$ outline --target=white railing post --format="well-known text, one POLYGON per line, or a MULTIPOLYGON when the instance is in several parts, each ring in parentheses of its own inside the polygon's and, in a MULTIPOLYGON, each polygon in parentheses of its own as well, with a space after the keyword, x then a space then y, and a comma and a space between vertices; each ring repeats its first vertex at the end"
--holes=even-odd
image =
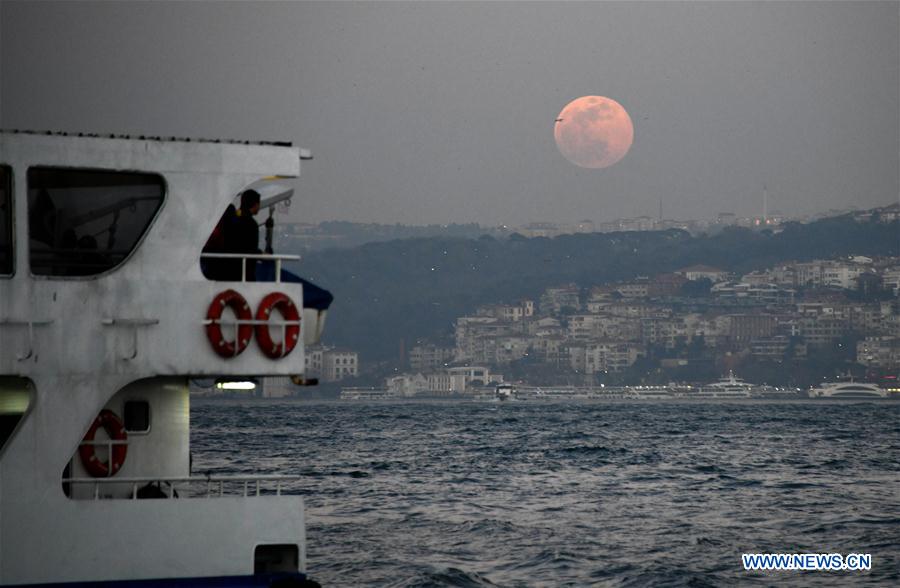
POLYGON ((239 260, 241 264, 241 282, 247 282, 247 260, 273 260, 275 263, 275 277, 273 281, 277 283, 281 283, 281 269, 284 261, 297 261, 301 259, 301 256, 288 254, 253 254, 231 253, 205 253, 201 255, 201 259, 222 259, 239 260))

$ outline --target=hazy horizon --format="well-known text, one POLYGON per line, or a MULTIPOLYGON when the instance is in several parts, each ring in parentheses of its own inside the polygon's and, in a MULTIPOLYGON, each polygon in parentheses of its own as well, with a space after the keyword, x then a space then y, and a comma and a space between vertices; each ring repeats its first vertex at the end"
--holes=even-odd
POLYGON ((601 222, 644 215, 671 219, 709 219, 724 211, 743 216, 761 215, 763 185, 768 186, 769 210, 793 216, 893 204, 900 198, 900 2, 434 3, 380 2, 200 3, 30 3, 0 2, 0 128, 290 141, 313 152, 315 159, 305 164, 288 221, 306 222, 341 220, 370 223, 520 225, 536 222, 601 222), (570 100, 591 93, 620 101, 634 121, 634 144, 622 160, 607 169, 589 170, 572 165, 558 152, 552 135, 556 116, 570 100))

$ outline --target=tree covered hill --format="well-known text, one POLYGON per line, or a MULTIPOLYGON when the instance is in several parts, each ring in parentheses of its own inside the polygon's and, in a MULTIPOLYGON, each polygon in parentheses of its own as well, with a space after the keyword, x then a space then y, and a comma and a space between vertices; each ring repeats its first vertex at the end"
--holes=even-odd
POLYGON ((326 329, 325 342, 357 349, 366 361, 397 359, 402 342, 408 347, 422 337, 451 336, 453 321, 480 305, 529 298, 536 300, 546 287, 573 282, 583 287, 668 272, 698 263, 740 273, 770 267, 781 262, 832 258, 849 255, 900 255, 900 223, 859 223, 848 217, 836 217, 807 224, 789 223, 779 234, 729 227, 714 235, 693 236, 680 230, 563 235, 555 238, 527 238, 515 234, 504 240, 486 236, 475 239, 440 237, 408 239, 366 244, 352 249, 335 249, 308 253, 294 271, 333 292, 335 299, 326 329))

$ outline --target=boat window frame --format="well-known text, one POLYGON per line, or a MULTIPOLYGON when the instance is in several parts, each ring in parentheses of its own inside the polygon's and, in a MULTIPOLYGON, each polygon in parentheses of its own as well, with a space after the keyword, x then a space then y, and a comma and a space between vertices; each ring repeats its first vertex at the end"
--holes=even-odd
POLYGON ((3 458, 11 443, 19 433, 24 424, 34 410, 37 398, 35 382, 30 378, 17 376, 2 376, 3 379, 18 379, 23 381, 25 386, 25 390, 28 396, 28 405, 11 431, 9 435, 0 445, 0 462, 2 462, 3 458))
POLYGON ((6 231, 9 241, 9 250, 10 260, 8 273, 4 272, 0 268, 0 279, 10 279, 14 277, 16 273, 16 226, 15 205, 16 201, 15 194, 15 182, 14 171, 12 165, 6 163, 0 162, 0 169, 6 169, 8 180, 6 187, 8 196, 8 214, 7 227, 0 226, 0 231, 6 231))
POLYGON ((26 201, 25 206, 26 216, 25 229, 27 237, 26 242, 28 246, 28 273, 33 279, 44 280, 84 281, 101 279, 119 270, 127 265, 138 250, 140 250, 166 206, 169 198, 169 183, 165 175, 159 171, 128 168, 112 168, 88 166, 57 165, 51 164, 34 164, 28 166, 25 171, 26 183, 26 201), (77 276, 46 274, 35 274, 32 267, 30 240, 30 207, 28 201, 29 186, 28 175, 32 169, 43 169, 64 170, 83 172, 120 173, 125 174, 129 173, 156 176, 160 181, 161 192, 159 205, 129 252, 119 263, 101 272, 94 274, 77 276))
POLYGON ((149 435, 152 430, 152 410, 151 403, 147 400, 142 398, 123 399, 122 406, 122 419, 125 430, 128 435, 149 435), (138 404, 142 404, 146 406, 146 412, 147 428, 139 430, 128 428, 127 409, 127 405, 131 403, 138 404))

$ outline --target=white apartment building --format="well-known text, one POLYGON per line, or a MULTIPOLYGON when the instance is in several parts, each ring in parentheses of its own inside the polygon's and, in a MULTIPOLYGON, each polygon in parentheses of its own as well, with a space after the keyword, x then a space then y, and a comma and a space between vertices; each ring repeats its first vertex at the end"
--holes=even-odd
POLYGON ((568 317, 567 333, 570 338, 582 340, 593 338, 596 336, 603 319, 602 315, 592 314, 576 314, 568 317))
POLYGON ((696 265, 676 270, 675 273, 683 276, 689 280, 707 279, 714 283, 727 279, 728 272, 717 268, 705 265, 696 265))
POLYGON ((723 282, 712 286, 711 293, 716 297, 723 300, 742 301, 758 304, 790 304, 794 302, 795 290, 783 288, 771 283, 753 283, 743 282, 739 283, 723 282))
POLYGON ((357 352, 344 349, 340 349, 323 346, 311 346, 306 348, 305 365, 305 374, 309 377, 317 377, 326 382, 339 381, 346 378, 358 376, 359 364, 357 352))
POLYGON ((616 290, 623 298, 644 298, 648 296, 650 285, 648 281, 644 280, 645 281, 639 281, 620 284, 616 286, 616 290))
POLYGON ((550 335, 548 336, 533 336, 528 340, 529 352, 532 356, 541 361, 552 364, 559 365, 562 351, 562 347, 566 344, 567 340, 563 335, 550 335))
POLYGON ((635 343, 611 341, 590 343, 584 349, 584 372, 588 374, 606 372, 617 373, 625 370, 637 361, 643 354, 643 348, 635 343))
POLYGON ((883 283, 885 288, 891 290, 895 296, 900 296, 900 266, 894 266, 889 268, 884 269, 882 273, 883 283))
POLYGON ((476 316, 486 316, 493 317, 506 322, 517 322, 534 315, 534 302, 530 300, 523 300, 518 303, 513 305, 501 304, 486 305, 478 308, 476 311, 476 316))
POLYGON ((321 377, 323 365, 323 356, 325 348, 321 346, 307 346, 305 352, 305 367, 304 374, 308 377, 321 377))
POLYGON ((869 264, 849 261, 815 260, 816 261, 794 264, 796 285, 812 287, 830 287, 846 289, 852 289, 856 287, 856 279, 864 273, 871 271, 869 264))
POLYGON ((354 351, 338 349, 330 349, 323 354, 323 380, 327 382, 339 381, 346 378, 358 376, 358 354, 354 351))
POLYGON ((542 337, 558 335, 562 335, 566 332, 558 319, 550 317, 544 317, 539 319, 527 322, 525 332, 530 335, 542 337))
POLYGON ((832 262, 823 267, 822 284, 827 287, 835 287, 845 289, 854 289, 856 286, 856 279, 868 270, 865 266, 849 263, 832 262))
POLYGON ((453 361, 456 351, 454 347, 443 347, 432 344, 421 344, 411 348, 409 354, 409 362, 411 370, 424 372, 440 368, 453 361))
POLYGON ((661 345, 670 349, 675 347, 679 341, 686 343, 689 342, 691 333, 689 331, 683 317, 649 317, 641 319, 641 340, 644 344, 651 345, 661 345))
POLYGON ((503 383, 503 376, 499 374, 492 374, 488 367, 478 366, 461 366, 449 368, 435 373, 426 375, 427 385, 427 392, 432 395, 446 395, 465 394, 470 386, 486 386, 492 382, 503 383))

